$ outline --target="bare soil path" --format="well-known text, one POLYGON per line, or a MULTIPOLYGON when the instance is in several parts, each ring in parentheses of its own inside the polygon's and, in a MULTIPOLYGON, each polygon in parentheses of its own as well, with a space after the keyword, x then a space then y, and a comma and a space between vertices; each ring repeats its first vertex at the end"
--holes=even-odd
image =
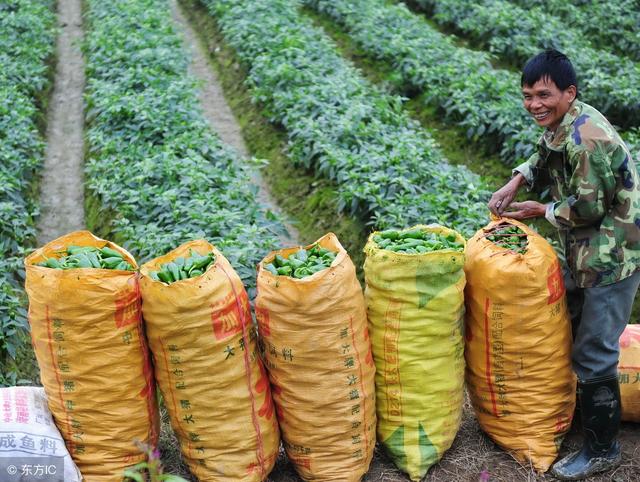
MULTIPOLYGON (((249 153, 241 133, 241 129, 226 100, 221 86, 216 74, 209 62, 207 53, 199 41, 195 32, 180 9, 176 0, 169 0, 174 21, 179 31, 183 34, 185 47, 191 54, 190 73, 200 82, 199 99, 206 118, 214 131, 218 134, 224 143, 233 147, 245 159, 249 157, 249 153)), ((259 202, 270 210, 282 216, 282 212, 276 204, 266 183, 257 169, 252 169, 252 181, 259 187, 258 198, 259 202)), ((280 238, 284 246, 293 246, 299 244, 299 235, 296 229, 290 224, 285 224, 290 236, 280 238)))
POLYGON ((48 110, 46 135, 47 143, 44 166, 42 173, 40 198, 41 212, 38 222, 38 244, 42 245, 68 232, 84 228, 84 189, 83 185, 84 135, 83 92, 85 83, 84 68, 84 61, 80 46, 83 36, 81 0, 65 0, 57 2, 59 35, 57 42, 56 58, 57 62, 53 90, 48 110))

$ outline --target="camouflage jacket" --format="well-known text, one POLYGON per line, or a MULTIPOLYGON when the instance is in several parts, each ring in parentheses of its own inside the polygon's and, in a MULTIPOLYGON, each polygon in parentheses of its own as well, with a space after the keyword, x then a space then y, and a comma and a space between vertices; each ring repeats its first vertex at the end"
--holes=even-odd
POLYGON ((540 192, 548 191, 553 202, 547 216, 559 229, 561 246, 578 287, 595 287, 617 282, 633 274, 640 265, 640 183, 637 170, 627 147, 605 117, 592 107, 576 99, 555 132, 545 130, 537 145, 537 152, 514 170, 523 174, 530 188, 540 192))

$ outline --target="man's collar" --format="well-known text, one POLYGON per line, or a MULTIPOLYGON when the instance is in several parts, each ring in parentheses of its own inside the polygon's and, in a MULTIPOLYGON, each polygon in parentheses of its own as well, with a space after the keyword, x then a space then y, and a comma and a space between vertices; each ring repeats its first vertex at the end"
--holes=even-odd
POLYGON ((544 143, 548 149, 555 151, 562 151, 569 138, 573 129, 573 124, 583 111, 583 103, 576 99, 571 105, 556 130, 552 131, 548 129, 545 130, 539 142, 540 143, 544 143))

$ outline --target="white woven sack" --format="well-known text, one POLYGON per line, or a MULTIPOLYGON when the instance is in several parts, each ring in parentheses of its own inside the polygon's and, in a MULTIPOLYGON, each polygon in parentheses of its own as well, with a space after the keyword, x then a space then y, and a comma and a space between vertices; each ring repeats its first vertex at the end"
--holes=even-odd
POLYGON ((83 480, 66 447, 64 441, 53 420, 47 405, 44 389, 40 387, 9 387, 0 389, 0 481, 37 480, 45 480, 49 482, 79 482, 83 480))

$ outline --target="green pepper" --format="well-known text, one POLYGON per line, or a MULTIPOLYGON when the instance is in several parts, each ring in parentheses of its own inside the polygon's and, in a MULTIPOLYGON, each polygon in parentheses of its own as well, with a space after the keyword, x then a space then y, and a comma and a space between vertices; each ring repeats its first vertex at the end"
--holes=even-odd
POLYGON ((416 229, 407 231, 401 233, 401 237, 405 239, 411 238, 412 239, 420 239, 424 237, 423 231, 418 229, 416 229))
POLYGON ((180 280, 179 270, 178 266, 175 263, 171 262, 165 265, 167 270, 170 272, 172 277, 174 281, 176 281, 180 280))
POLYGON ((85 252, 81 252, 75 255, 75 259, 77 260, 77 267, 80 268, 91 268, 93 267, 91 262, 85 252))
POLYGON ((181 268, 185 266, 185 258, 183 257, 178 257, 173 260, 173 261, 175 264, 181 268))
POLYGON ((399 238, 400 234, 398 231, 392 230, 388 230, 380 232, 381 237, 386 239, 395 240, 399 238))
POLYGON ((105 269, 113 269, 117 266, 122 262, 123 262, 123 258, 119 257, 110 257, 108 258, 103 258, 102 260, 102 264, 105 269))
POLYGON ((193 263, 192 267, 195 269, 203 269, 211 262, 213 258, 213 254, 211 252, 210 254, 196 258, 196 259, 193 263))
POLYGON ((60 262, 55 258, 48 258, 46 261, 46 266, 50 268, 57 269, 62 269, 62 266, 60 262))
POLYGON ((72 246, 67 247, 66 252, 70 255, 74 255, 82 253, 93 252, 98 252, 97 248, 96 248, 89 246, 83 246, 85 247, 70 245, 72 246))
POLYGON ((292 257, 290 258, 289 259, 289 263, 294 269, 294 270, 306 264, 305 263, 305 262, 299 259, 297 259, 292 257))
POLYGON ((195 261, 195 258, 191 257, 190 257, 186 259, 184 265, 184 269, 188 271, 186 272, 190 272, 193 268, 193 265, 195 261))
POLYGON ((157 272, 157 275, 160 280, 166 283, 171 283, 174 281, 170 272, 165 270, 160 270, 162 271, 157 272))
POLYGON ((121 263, 117 265, 115 269, 118 270, 132 270, 132 266, 127 262, 126 261, 122 261, 121 263))
POLYGON ((275 275, 278 275, 278 272, 275 266, 271 263, 266 263, 268 264, 264 265, 265 269, 275 275))
POLYGON ((293 274, 294 277, 299 279, 303 278, 312 274, 308 268, 304 267, 299 267, 301 268, 296 269, 293 274))
POLYGON ((107 258, 110 257, 116 257, 123 258, 123 255, 119 252, 106 246, 102 248, 101 247, 100 251, 103 257, 107 258))
POLYGON ((97 268, 98 269, 102 268, 100 261, 96 252, 87 252, 86 255, 90 262, 93 268, 97 268))
POLYGON ((293 270, 291 266, 286 265, 278 268, 277 267, 277 271, 279 275, 283 275, 290 276, 293 270))

